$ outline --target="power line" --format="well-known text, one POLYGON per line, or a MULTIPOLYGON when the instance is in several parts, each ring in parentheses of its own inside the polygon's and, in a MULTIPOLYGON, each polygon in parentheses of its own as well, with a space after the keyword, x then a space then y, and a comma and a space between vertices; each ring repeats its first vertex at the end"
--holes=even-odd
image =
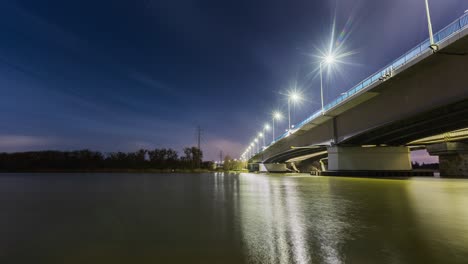
POLYGON ((201 166, 200 162, 201 162, 202 157, 201 156, 202 151, 201 150, 201 146, 202 130, 200 126, 198 125, 196 129, 197 139, 197 146, 199 155, 197 159, 197 167, 200 168, 201 166))
POLYGON ((197 126, 196 132, 197 134, 197 146, 200 151, 201 149, 201 144, 202 130, 200 126, 197 126))

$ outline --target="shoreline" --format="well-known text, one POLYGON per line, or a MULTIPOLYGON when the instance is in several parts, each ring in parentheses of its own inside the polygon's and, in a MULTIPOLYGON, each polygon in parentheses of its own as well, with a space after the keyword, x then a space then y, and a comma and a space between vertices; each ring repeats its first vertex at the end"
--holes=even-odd
POLYGON ((71 170, 63 169, 58 170, 56 169, 52 170, 46 169, 44 170, 21 170, 1 171, 0 169, 0 174, 11 173, 133 173, 137 173, 145 174, 143 173, 154 174, 161 174, 166 173, 164 174, 173 173, 189 174, 196 173, 207 173, 226 172, 230 173, 234 172, 236 173, 245 172, 247 171, 228 171, 218 170, 196 169, 162 169, 94 169, 90 170, 78 169, 69 169, 71 170))

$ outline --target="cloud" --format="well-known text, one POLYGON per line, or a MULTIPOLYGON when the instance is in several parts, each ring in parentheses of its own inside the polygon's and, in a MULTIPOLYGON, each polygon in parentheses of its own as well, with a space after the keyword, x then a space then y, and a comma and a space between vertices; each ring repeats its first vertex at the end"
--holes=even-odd
POLYGON ((160 81, 152 78, 150 76, 143 73, 137 72, 132 72, 134 73, 130 73, 130 78, 135 80, 143 85, 151 88, 168 92, 172 92, 172 89, 160 81))
POLYGON ((22 151, 35 150, 49 148, 52 144, 56 142, 56 140, 51 138, 33 136, 15 135, 0 135, 0 152, 9 152, 22 151))
POLYGON ((237 158, 243 150, 245 146, 244 144, 238 142, 232 141, 225 139, 215 139, 205 142, 201 147, 204 152, 204 160, 219 160, 220 152, 221 151, 223 152, 223 156, 229 155, 233 158, 237 158))

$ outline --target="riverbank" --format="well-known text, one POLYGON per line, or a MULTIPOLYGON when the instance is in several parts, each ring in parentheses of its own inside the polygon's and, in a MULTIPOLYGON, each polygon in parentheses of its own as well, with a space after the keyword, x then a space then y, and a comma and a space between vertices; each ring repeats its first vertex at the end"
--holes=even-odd
POLYGON ((82 169, 44 169, 42 170, 0 170, 0 173, 138 173, 152 173, 156 174, 185 173, 189 174, 210 173, 219 172, 234 173, 247 172, 247 170, 237 171, 212 170, 206 169, 88 169, 90 170, 82 169))

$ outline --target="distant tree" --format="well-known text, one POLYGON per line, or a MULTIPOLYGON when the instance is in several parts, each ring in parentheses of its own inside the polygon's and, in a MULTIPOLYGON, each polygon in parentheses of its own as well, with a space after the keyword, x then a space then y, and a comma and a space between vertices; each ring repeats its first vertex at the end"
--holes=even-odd
POLYGON ((202 150, 196 147, 192 147, 191 149, 193 162, 193 165, 197 167, 198 168, 200 168, 202 161, 203 157, 203 153, 202 150))
POLYGON ((242 170, 245 166, 244 162, 241 161, 236 159, 232 159, 229 155, 226 155, 224 159, 223 165, 223 169, 226 171, 237 171, 242 170))
POLYGON ((185 164, 186 168, 195 169, 193 168, 199 167, 202 161, 203 155, 202 151, 196 147, 187 147, 185 148, 184 149, 184 155, 181 160, 185 164))
POLYGON ((135 157, 135 163, 136 167, 141 168, 146 168, 147 162, 146 156, 148 151, 149 150, 141 149, 134 153, 135 157))
POLYGON ((163 150, 164 149, 155 149, 151 151, 148 151, 149 161, 151 165, 151 167, 157 168, 161 168, 164 167, 165 157, 163 150))
POLYGON ((58 170, 69 170, 126 169, 146 169, 150 168, 161 169, 171 169, 188 168, 192 169, 201 167, 208 168, 213 166, 209 163, 202 163, 203 155, 202 151, 195 147, 188 147, 184 149, 184 154, 180 159, 177 151, 170 149, 158 149, 150 150, 141 149, 135 152, 111 152, 104 155, 100 152, 96 152, 88 150, 68 151, 70 152, 52 151, 24 152, 20 153, 0 153, 0 171, 35 171, 58 170))
POLYGON ((129 159, 127 153, 119 152, 113 152, 115 153, 110 153, 108 154, 108 158, 106 159, 107 163, 107 166, 111 168, 128 168, 129 164, 129 159))
POLYGON ((234 165, 232 161, 232 157, 231 159, 230 155, 226 155, 224 158, 223 165, 223 169, 226 171, 233 170, 233 165, 234 165))
POLYGON ((417 161, 416 162, 412 162, 412 168, 415 169, 422 167, 421 166, 417 161))
POLYGON ((204 161, 203 163, 202 161, 201 168, 203 169, 214 170, 216 168, 215 164, 216 166, 215 162, 211 161, 204 161))
POLYGON ((175 150, 169 149, 167 149, 166 152, 166 156, 168 161, 177 161, 178 159, 178 154, 175 150))
POLYGON ((155 149, 151 151, 148 151, 149 163, 152 168, 165 169, 171 168, 172 169, 176 168, 179 164, 178 155, 176 151, 172 149, 168 149, 162 148, 164 149, 155 149))

